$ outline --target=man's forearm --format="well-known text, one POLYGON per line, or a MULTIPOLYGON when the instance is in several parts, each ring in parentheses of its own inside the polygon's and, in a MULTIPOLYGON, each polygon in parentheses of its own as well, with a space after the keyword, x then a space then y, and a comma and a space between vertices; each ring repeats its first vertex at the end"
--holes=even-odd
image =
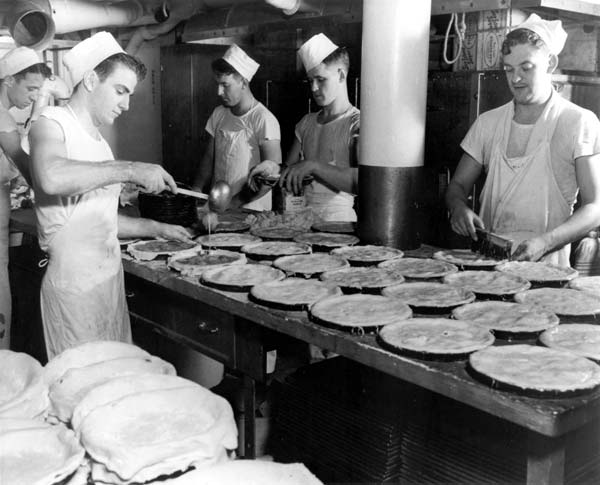
POLYGON ((560 248, 583 237, 590 231, 600 226, 600 204, 585 204, 575 211, 569 219, 559 226, 543 235, 547 248, 547 253, 560 248))
POLYGON ((156 237, 158 224, 156 221, 149 219, 138 217, 132 217, 119 213, 118 218, 118 235, 120 238, 143 237, 156 237))
POLYGON ((88 192, 108 185, 127 182, 133 179, 133 167, 132 162, 115 161, 89 162, 66 160, 58 160, 48 165, 43 172, 35 174, 35 180, 44 193, 51 195, 72 196, 88 192))
POLYGON ((448 209, 451 213, 459 207, 468 207, 468 198, 463 188, 459 185, 451 182, 448 187, 445 196, 445 202, 448 209))
POLYGON ((314 175, 327 185, 328 185, 340 191, 357 194, 358 168, 342 168, 332 165, 321 163, 315 163, 314 175))

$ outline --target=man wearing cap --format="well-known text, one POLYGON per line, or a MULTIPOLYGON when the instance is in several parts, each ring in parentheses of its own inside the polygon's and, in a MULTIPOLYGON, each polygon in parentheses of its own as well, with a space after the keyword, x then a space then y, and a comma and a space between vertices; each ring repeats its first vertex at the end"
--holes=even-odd
POLYGON ((321 108, 320 112, 306 114, 296 126, 294 142, 286 160, 286 168, 281 175, 280 184, 285 184, 287 189, 299 193, 305 177, 312 176, 316 179, 304 189, 307 203, 323 220, 348 221, 356 221, 356 214, 353 207, 358 175, 357 160, 357 142, 359 133, 360 111, 349 102, 347 83, 349 68, 349 57, 345 48, 336 46, 325 34, 320 33, 312 37, 300 47, 298 54, 305 68, 314 100, 321 108))
POLYGON ((67 348, 89 341, 104 340, 132 341, 126 303, 118 235, 122 237, 144 236, 183 240, 189 239, 189 234, 184 228, 142 219, 127 218, 118 214, 118 202, 122 183, 131 182, 150 192, 160 192, 167 188, 177 192, 173 178, 157 164, 115 160, 109 146, 99 132, 99 127, 111 124, 129 105, 129 100, 137 84, 145 75, 145 66, 124 52, 114 38, 106 32, 99 32, 78 44, 64 55, 64 61, 74 91, 67 105, 47 107, 33 124, 29 135, 40 247, 48 253, 48 265, 41 287, 41 306, 47 352, 49 359, 67 348))
POLYGON ((21 174, 30 182, 29 165, 29 158, 21 147, 21 140, 16 121, 9 112, 9 108, 16 107, 22 109, 31 105, 36 99, 45 79, 51 75, 50 69, 42 62, 35 51, 26 47, 19 47, 11 50, 0 59, 0 349, 8 349, 10 343, 11 297, 8 275, 9 220, 11 207, 10 202, 10 181, 21 174))
POLYGON ((234 205, 257 210, 271 210, 271 199, 268 186, 260 186, 256 192, 246 183, 250 170, 263 161, 267 161, 271 172, 278 173, 281 161, 280 134, 280 126, 274 115, 261 103, 254 98, 249 83, 260 66, 238 46, 233 44, 222 57, 213 61, 212 68, 222 105, 215 108, 208 121, 205 128, 210 136, 208 147, 202 159, 193 185, 198 190, 207 191, 212 182, 222 180, 231 185, 234 205))
POLYGON ((505 105, 482 114, 474 123, 461 144, 464 152, 446 193, 446 202, 451 214, 451 226, 457 233, 475 238, 475 228, 479 227, 514 239, 513 258, 517 260, 542 260, 569 267, 570 244, 600 224, 600 123, 594 114, 564 99, 553 89, 551 77, 557 66, 558 56, 564 45, 567 35, 559 21, 545 21, 533 13, 528 19, 509 33, 502 46, 503 63, 513 100, 505 105), (468 207, 468 195, 483 169, 487 175, 481 195, 481 209, 478 216, 468 207), (582 205, 573 213, 572 209, 579 191, 582 205))

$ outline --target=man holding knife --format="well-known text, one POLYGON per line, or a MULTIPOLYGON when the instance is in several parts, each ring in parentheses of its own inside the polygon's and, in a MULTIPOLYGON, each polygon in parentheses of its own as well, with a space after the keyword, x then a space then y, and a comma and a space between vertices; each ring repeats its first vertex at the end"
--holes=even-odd
POLYGON ((476 226, 515 240, 513 258, 517 260, 542 260, 569 267, 570 244, 600 224, 600 123, 594 114, 562 98, 552 87, 552 74, 557 67, 559 54, 565 43, 567 35, 559 21, 545 21, 533 13, 528 19, 510 32, 502 45, 503 65, 513 100, 505 105, 482 114, 474 123, 461 144, 464 153, 446 192, 446 202, 451 214, 451 226, 457 233, 474 238, 476 226), (484 169, 487 177, 481 196, 481 210, 478 216, 467 206, 468 194, 484 169), (579 191, 581 206, 573 213, 573 207, 579 191))
POLYGON ((66 107, 47 107, 30 130, 31 157, 40 247, 48 253, 48 267, 42 283, 41 306, 47 352, 49 359, 69 347, 92 340, 115 340, 131 342, 131 333, 125 295, 119 243, 117 236, 132 237, 144 236, 180 240, 189 240, 187 229, 140 218, 130 218, 118 215, 118 202, 122 183, 129 182, 139 185, 145 191, 157 193, 167 189, 177 192, 173 178, 157 164, 115 160, 111 150, 99 131, 101 125, 111 125, 120 114, 128 109, 130 97, 145 74, 145 66, 124 52, 114 38, 106 32, 99 32, 78 44, 63 57, 73 89, 73 95, 66 107))

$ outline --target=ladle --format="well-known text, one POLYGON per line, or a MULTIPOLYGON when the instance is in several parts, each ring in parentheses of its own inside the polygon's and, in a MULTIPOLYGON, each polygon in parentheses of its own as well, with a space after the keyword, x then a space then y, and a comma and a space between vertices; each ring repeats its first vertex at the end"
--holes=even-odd
POLYGON ((232 198, 230 186, 223 180, 215 182, 208 195, 201 192, 189 190, 184 188, 178 187, 178 193, 186 195, 204 200, 208 200, 209 206, 210 209, 216 212, 223 212, 228 208, 232 198))

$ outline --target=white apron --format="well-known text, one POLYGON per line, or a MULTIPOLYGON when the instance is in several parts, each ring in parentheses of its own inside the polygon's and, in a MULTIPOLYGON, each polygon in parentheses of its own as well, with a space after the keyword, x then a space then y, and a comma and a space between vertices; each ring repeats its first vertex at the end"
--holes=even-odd
MULTIPOLYGON (((563 223, 570 217, 572 209, 565 199, 559 188, 551 164, 550 141, 556 128, 557 122, 562 109, 562 98, 554 93, 534 127, 528 142, 525 156, 508 159, 506 155, 514 109, 512 103, 505 111, 505 115, 494 137, 486 181, 480 198, 481 204, 480 216, 486 228, 496 233, 508 236, 515 240, 514 248, 522 241, 549 231, 563 223)), ((544 256, 541 260, 564 266, 569 266, 570 244, 544 256)))
MULTIPOLYGON (((215 136, 215 159, 213 183, 222 180, 226 181, 231 187, 234 196, 241 192, 245 187, 250 170, 253 157, 251 145, 251 135, 249 126, 236 131, 219 128, 215 136)), ((262 211, 271 209, 272 192, 268 192, 263 196, 242 206, 245 208, 262 211)), ((240 117, 240 122, 244 122, 240 117)))
MULTIPOLYGON (((118 200, 121 189, 120 184, 113 184, 73 198, 42 196, 36 211, 40 228, 40 245, 48 254, 49 261, 41 289, 41 307, 46 345, 49 359, 66 349, 88 341, 101 340, 116 340, 131 343, 131 332, 125 297, 124 283, 119 244, 117 237, 118 223, 118 200)), ((85 132, 72 113, 65 111, 57 118, 50 116, 61 124, 66 138, 67 154, 69 158, 101 161, 113 158, 111 150, 104 139, 96 140, 85 132)))

